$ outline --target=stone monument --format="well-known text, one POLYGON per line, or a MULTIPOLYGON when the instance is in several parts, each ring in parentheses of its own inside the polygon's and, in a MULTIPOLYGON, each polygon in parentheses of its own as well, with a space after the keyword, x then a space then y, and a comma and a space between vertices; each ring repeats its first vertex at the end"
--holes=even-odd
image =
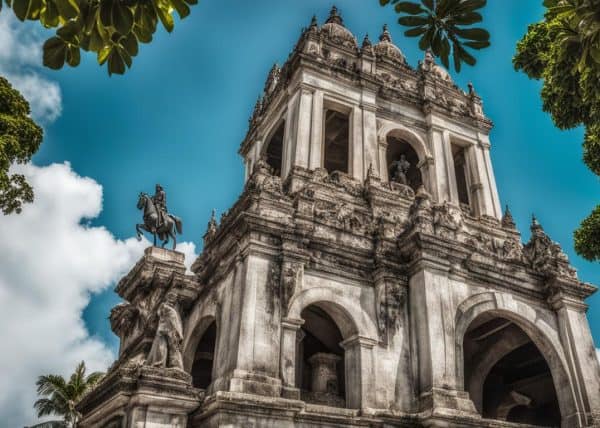
POLYGON ((474 89, 463 92, 429 52, 416 69, 409 66, 385 27, 376 45, 366 37, 360 46, 335 7, 324 25, 312 19, 283 67, 273 66, 239 151, 245 162, 246 183, 239 199, 218 221, 214 213, 203 238, 204 249, 187 274, 181 253, 152 247, 115 288, 124 301, 110 312, 111 327, 120 338, 120 355, 103 381, 78 404, 82 428, 185 427, 498 427, 559 426, 567 428, 600 426, 600 369, 586 315, 586 300, 597 288, 580 280, 559 245, 551 240, 537 220, 532 223, 531 239, 524 245, 508 208, 502 213, 490 156, 490 122, 474 89), (400 165, 404 179, 390 176, 393 164, 400 165))

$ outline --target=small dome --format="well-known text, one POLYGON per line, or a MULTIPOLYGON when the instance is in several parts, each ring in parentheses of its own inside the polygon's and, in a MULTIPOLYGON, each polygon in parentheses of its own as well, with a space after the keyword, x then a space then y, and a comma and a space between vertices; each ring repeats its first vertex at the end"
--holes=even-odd
POLYGON ((334 5, 331 10, 330 15, 325 24, 321 27, 321 31, 329 38, 346 46, 354 48, 359 48, 355 37, 348 29, 344 27, 342 19, 338 12, 338 10, 334 5))
POLYGON ((380 41, 374 47, 375 54, 378 56, 389 58, 403 63, 407 62, 402 52, 393 42, 390 33, 389 33, 387 25, 384 25, 382 34, 379 39, 380 41))

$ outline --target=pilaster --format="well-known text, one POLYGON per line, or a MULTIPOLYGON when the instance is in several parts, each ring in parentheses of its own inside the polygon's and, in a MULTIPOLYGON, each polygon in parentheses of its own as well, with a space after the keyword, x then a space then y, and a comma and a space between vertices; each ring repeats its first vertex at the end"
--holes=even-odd
POLYGON ((374 407, 375 401, 375 389, 376 383, 374 361, 374 346, 378 343, 374 340, 359 336, 353 336, 343 341, 341 345, 345 351, 345 369, 346 385, 356 385, 356 387, 346 391, 346 407, 356 409, 363 409, 374 407))

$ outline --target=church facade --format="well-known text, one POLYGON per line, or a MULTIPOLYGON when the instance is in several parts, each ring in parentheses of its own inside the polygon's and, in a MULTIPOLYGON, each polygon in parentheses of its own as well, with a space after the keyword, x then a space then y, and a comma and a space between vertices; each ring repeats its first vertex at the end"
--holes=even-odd
POLYGON ((99 386, 78 404, 82 427, 120 428, 147 427, 510 427, 539 426, 584 427, 600 426, 600 369, 586 314, 586 300, 597 288, 578 279, 565 254, 533 218, 529 243, 523 243, 508 210, 501 209, 491 161, 489 133, 492 126, 473 87, 463 92, 429 53, 415 69, 409 66, 385 27, 377 43, 366 38, 359 44, 334 7, 324 25, 312 20, 283 66, 272 68, 240 149, 246 168, 246 185, 237 202, 218 221, 213 215, 204 238, 204 250, 187 273, 181 253, 152 247, 115 289, 125 301, 111 311, 111 326, 121 340, 119 357, 99 386))

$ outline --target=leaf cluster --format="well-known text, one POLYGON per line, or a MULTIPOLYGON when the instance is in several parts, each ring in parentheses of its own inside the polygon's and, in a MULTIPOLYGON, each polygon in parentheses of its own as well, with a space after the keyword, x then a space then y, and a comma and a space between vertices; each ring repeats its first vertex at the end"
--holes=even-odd
POLYGON ((381 6, 392 5, 397 13, 402 15, 398 20, 399 24, 412 28, 405 31, 405 35, 409 37, 419 37, 419 48, 424 51, 430 49, 435 56, 439 57, 444 67, 449 68, 450 56, 452 56, 455 70, 460 73, 462 62, 472 66, 476 64, 476 59, 469 51, 469 49, 479 50, 490 46, 489 32, 484 29, 470 27, 474 24, 482 22, 483 16, 477 11, 486 5, 486 0, 428 0, 414 1, 380 0, 381 6))
MULTIPOLYGON (((35 402, 34 407, 38 413, 38 417, 53 415, 61 416, 63 419, 64 426, 75 426, 80 417, 75 407, 78 401, 101 380, 104 374, 99 372, 94 372, 86 376, 86 369, 85 364, 82 360, 78 365, 68 381, 60 375, 44 375, 39 377, 37 383, 37 394, 43 397, 35 402)), ((62 422, 52 422, 59 424, 62 422)))
MULTIPOLYGON (((600 0, 545 0, 546 10, 543 21, 529 26, 527 33, 517 44, 517 52, 513 59, 514 69, 522 71, 531 78, 543 81, 541 96, 544 110, 550 114, 556 126, 562 129, 569 129, 583 125, 586 129, 583 146, 584 150, 584 162, 596 174, 600 176, 600 0)), ((597 240, 600 234, 600 206, 581 225, 580 229, 575 232, 575 250, 583 257, 589 260, 600 260, 600 246, 597 240)))
MULTIPOLYGON (((190 14, 190 6, 197 4, 198 0, 5 0, 6 4, 11 7, 17 18, 22 21, 28 20, 39 21, 45 28, 56 28, 56 34, 45 42, 43 49, 43 64, 52 69, 60 69, 66 64, 73 67, 79 66, 81 58, 81 50, 96 53, 98 63, 102 65, 106 64, 109 75, 114 74, 124 74, 127 68, 131 67, 133 58, 138 54, 140 43, 151 43, 159 21, 169 33, 174 29, 174 20, 172 12, 176 10, 181 20, 190 14)), ((0 10, 3 4, 0 0, 0 10)))
POLYGON ((29 117, 30 111, 29 104, 18 91, 14 89, 6 79, 0 76, 0 208, 4 214, 21 213, 22 203, 33 202, 33 190, 21 174, 9 174, 9 168, 14 163, 24 163, 30 160, 41 144, 43 136, 43 130, 29 117))

